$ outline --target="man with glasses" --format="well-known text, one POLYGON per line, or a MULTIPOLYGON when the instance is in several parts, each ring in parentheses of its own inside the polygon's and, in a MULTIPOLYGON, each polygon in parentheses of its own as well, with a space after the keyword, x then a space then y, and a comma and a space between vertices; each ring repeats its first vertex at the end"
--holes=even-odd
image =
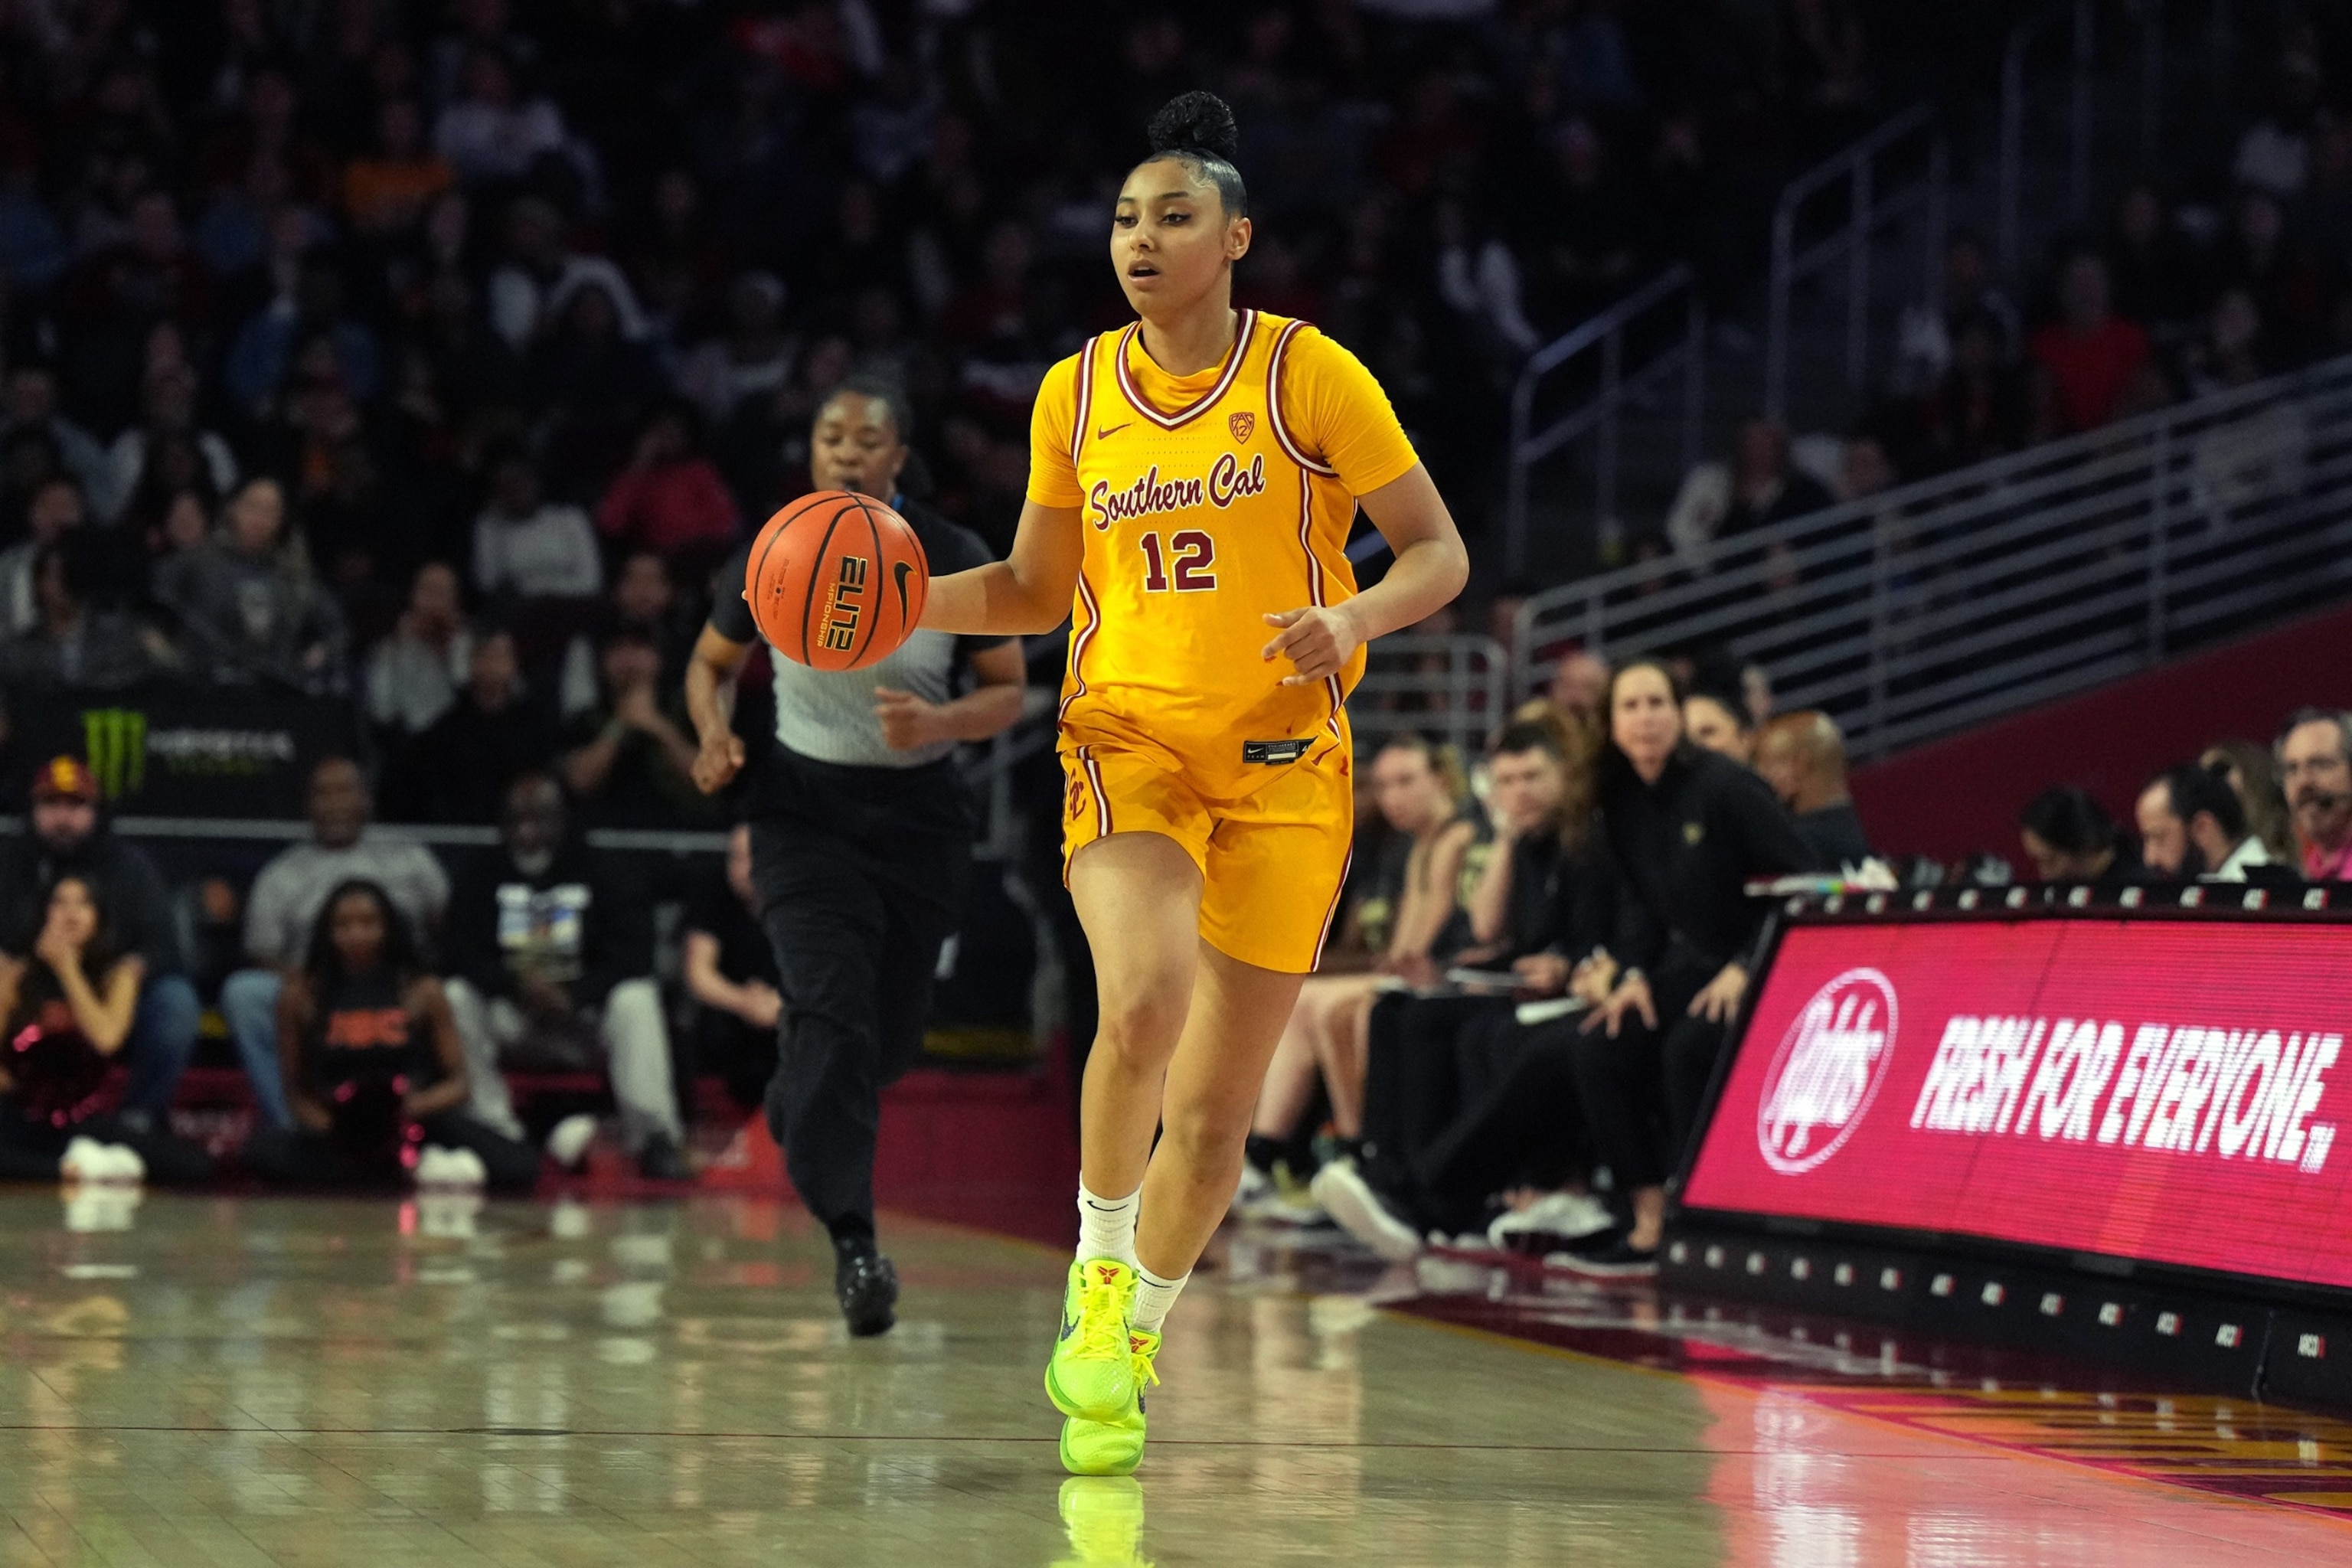
POLYGON ((2352 712, 2308 707, 2291 716, 2275 744, 2281 781, 2290 811, 2305 876, 2313 881, 2352 880, 2352 712))

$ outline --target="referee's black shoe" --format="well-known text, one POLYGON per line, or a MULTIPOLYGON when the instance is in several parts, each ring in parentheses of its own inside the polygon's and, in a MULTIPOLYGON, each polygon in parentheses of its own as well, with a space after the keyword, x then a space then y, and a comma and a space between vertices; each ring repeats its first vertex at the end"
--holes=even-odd
POLYGON ((889 1259, 867 1244, 838 1248, 835 1288, 836 1298, 852 1337, 869 1337, 881 1334, 894 1326, 898 1287, 895 1269, 889 1259))

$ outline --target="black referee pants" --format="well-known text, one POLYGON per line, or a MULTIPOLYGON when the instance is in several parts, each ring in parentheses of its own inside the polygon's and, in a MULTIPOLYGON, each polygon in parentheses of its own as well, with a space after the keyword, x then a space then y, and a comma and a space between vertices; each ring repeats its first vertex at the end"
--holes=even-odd
POLYGON ((776 766, 755 800, 751 826, 754 882, 788 1006, 776 1071, 764 1098, 767 1118, 800 1199, 836 1238, 873 1234, 873 1171, 882 1089, 907 1071, 920 1053, 935 970, 943 944, 961 921, 970 866, 970 831, 961 784, 944 762, 914 771, 834 766, 791 757, 776 766))

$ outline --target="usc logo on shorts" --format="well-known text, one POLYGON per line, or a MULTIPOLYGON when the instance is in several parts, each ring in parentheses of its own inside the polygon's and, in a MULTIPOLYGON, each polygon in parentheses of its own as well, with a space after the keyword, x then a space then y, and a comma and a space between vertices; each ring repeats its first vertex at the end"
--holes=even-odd
POLYGON ((1086 805, 1086 793, 1083 781, 1074 773, 1069 779, 1066 795, 1066 816, 1074 820, 1079 817, 1086 805))

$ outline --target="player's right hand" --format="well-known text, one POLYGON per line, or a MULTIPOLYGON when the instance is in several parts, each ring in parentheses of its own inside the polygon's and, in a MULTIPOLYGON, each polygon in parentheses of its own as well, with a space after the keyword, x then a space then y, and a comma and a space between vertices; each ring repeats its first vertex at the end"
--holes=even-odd
POLYGON ((745 764, 745 750, 741 739, 730 731, 703 735, 691 773, 693 783, 704 795, 715 794, 732 781, 745 764))

